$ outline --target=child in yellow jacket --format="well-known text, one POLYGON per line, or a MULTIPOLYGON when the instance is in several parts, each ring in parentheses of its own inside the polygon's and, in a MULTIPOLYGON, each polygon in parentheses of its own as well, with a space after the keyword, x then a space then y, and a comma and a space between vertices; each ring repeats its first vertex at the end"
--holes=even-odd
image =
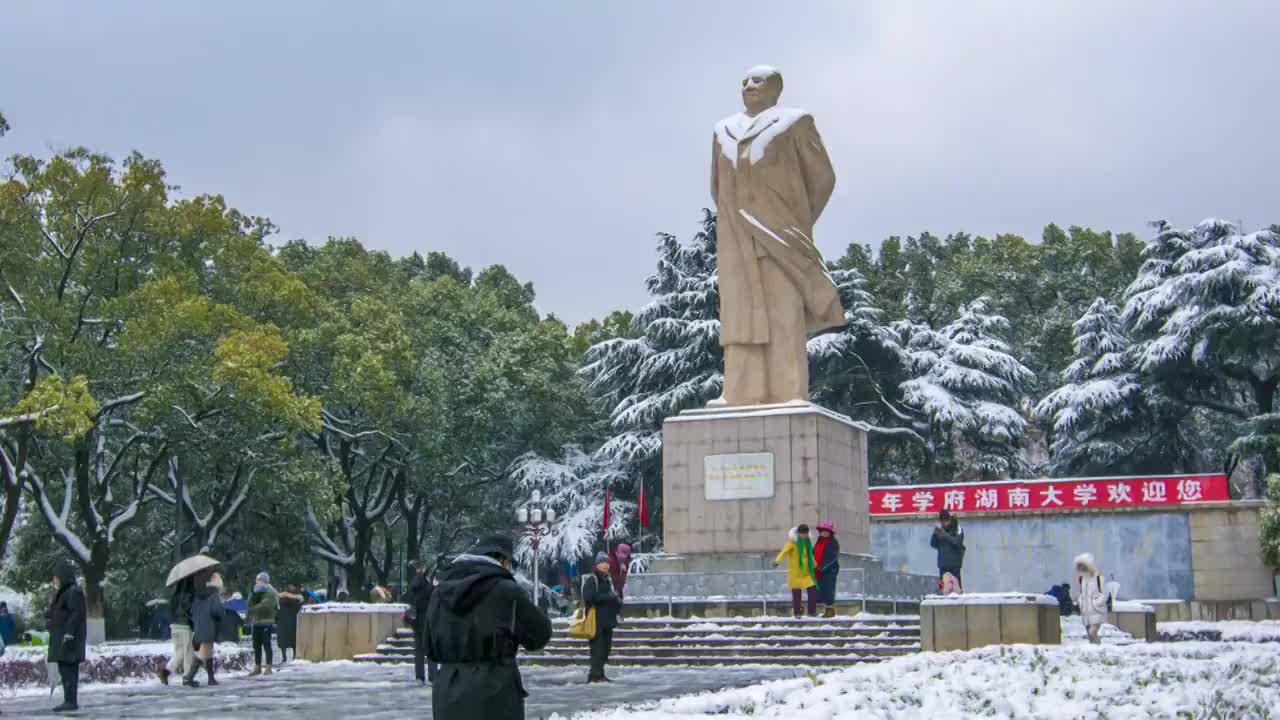
POLYGON ((789 540, 775 559, 775 566, 780 565, 785 559, 788 571, 787 584, 791 590, 794 617, 801 618, 801 593, 807 591, 807 614, 812 617, 817 615, 817 606, 814 551, 807 524, 801 524, 788 532, 789 540))

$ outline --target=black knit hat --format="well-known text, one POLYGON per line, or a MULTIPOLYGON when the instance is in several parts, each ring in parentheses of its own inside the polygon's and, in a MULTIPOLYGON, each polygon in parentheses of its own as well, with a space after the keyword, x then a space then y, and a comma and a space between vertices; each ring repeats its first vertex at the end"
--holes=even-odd
POLYGON ((479 555, 497 555, 509 559, 514 556, 514 545, 510 535, 495 533, 480 538, 470 552, 479 555))

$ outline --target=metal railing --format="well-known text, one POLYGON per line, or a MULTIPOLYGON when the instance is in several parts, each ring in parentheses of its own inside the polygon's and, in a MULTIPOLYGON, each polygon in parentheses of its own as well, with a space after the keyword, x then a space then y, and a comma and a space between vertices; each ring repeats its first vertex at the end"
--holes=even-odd
MULTIPOLYGON (((725 599, 731 601, 759 601, 763 612, 767 614, 768 602, 791 601, 791 593, 787 586, 787 571, 778 569, 763 568, 758 570, 695 572, 660 572, 631 574, 627 579, 626 596, 628 601, 636 600, 653 602, 665 600, 672 615, 676 601, 725 599)), ((841 569, 837 581, 835 600, 857 600, 865 607, 867 596, 866 569, 861 567, 841 569)))

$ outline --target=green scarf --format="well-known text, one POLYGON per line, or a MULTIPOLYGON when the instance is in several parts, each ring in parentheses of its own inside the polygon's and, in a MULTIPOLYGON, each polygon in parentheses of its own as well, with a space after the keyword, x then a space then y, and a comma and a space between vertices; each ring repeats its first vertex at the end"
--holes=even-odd
POLYGON ((797 536, 796 543, 799 559, 798 559, 800 570, 805 570, 806 559, 808 563, 808 571, 811 577, 815 575, 815 558, 812 540, 808 537, 803 537, 797 536))

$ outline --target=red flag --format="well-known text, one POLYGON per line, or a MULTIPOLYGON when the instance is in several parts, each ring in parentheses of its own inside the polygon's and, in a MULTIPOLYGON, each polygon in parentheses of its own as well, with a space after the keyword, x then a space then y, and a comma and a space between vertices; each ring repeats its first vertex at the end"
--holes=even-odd
POLYGON ((605 491, 602 528, 602 538, 607 538, 607 534, 609 529, 611 518, 611 507, 610 509, 611 496, 610 491, 607 487, 605 491))
POLYGON ((640 485, 638 509, 640 520, 640 524, 642 528, 649 528, 649 521, 647 513, 647 506, 644 487, 643 479, 640 479, 640 485))

